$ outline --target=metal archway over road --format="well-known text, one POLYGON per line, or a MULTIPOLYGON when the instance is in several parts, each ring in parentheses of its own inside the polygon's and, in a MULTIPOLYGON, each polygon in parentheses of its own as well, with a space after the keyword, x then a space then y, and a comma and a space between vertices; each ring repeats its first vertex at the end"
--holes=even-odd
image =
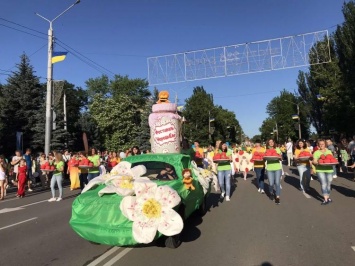
POLYGON ((238 75, 300 67, 318 64, 327 63, 331 61, 330 52, 328 30, 314 32, 273 39, 214 48, 186 52, 147 58, 148 70, 148 80, 150 85, 166 84, 238 75), (310 63, 309 57, 309 53, 312 50, 314 57, 310 63))

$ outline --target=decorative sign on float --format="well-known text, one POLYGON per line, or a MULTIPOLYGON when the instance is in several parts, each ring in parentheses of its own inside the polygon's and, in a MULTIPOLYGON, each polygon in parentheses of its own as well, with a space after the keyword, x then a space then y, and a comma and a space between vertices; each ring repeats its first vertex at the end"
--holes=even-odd
POLYGON ((151 147, 152 153, 180 153, 180 139, 181 121, 181 117, 176 113, 177 109, 177 105, 174 103, 170 103, 168 99, 169 95, 168 91, 161 91, 159 94, 159 99, 157 103, 152 106, 152 112, 149 117, 149 123, 151 134, 151 147))

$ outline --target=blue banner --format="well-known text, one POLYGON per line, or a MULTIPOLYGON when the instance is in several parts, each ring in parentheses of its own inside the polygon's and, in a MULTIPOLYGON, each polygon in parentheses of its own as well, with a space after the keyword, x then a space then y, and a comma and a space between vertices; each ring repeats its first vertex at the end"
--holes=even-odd
POLYGON ((22 140, 23 132, 16 132, 16 150, 22 151, 21 152, 21 153, 23 152, 22 149, 22 145, 23 141, 22 140))

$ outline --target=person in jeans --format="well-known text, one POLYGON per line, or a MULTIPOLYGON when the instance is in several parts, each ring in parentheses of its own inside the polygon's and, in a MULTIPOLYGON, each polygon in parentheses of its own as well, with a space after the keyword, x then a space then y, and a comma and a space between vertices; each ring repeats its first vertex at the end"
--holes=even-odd
POLYGON ((277 159, 267 160, 266 169, 269 182, 269 196, 270 200, 275 200, 275 202, 278 206, 280 203, 280 194, 281 188, 280 184, 282 172, 282 165, 280 164, 281 156, 282 156, 281 151, 277 146, 273 139, 269 139, 267 143, 268 147, 268 149, 275 149, 278 154, 280 155, 280 159, 277 159), (274 186, 274 184, 275 186, 275 196, 273 192, 274 186))
POLYGON ((297 168, 299 173, 300 181, 300 188, 302 192, 308 191, 309 190, 311 174, 310 173, 310 162, 309 160, 305 161, 299 161, 299 154, 303 151, 310 152, 310 151, 307 146, 307 143, 303 140, 298 140, 297 145, 296 143, 295 158, 297 161, 297 168))
POLYGON ((330 165, 321 165, 319 164, 319 160, 322 155, 327 155, 333 153, 328 149, 326 148, 326 144, 325 140, 322 139, 318 140, 318 145, 319 149, 313 153, 313 164, 315 165, 316 169, 316 173, 319 180, 320 180, 322 193, 324 198, 324 201, 320 204, 322 205, 326 205, 332 202, 330 198, 331 184, 333 177, 333 167, 330 165))
POLYGON ((52 198, 48 200, 49 202, 60 201, 62 200, 63 192, 62 184, 64 167, 64 161, 61 153, 60 152, 56 152, 55 155, 55 160, 54 162, 55 170, 53 173, 50 185, 51 188, 52 198), (59 196, 57 199, 55 196, 55 184, 56 182, 59 190, 59 196))
POLYGON ((24 160, 25 158, 27 169, 27 181, 28 191, 30 192, 34 191, 31 188, 31 182, 34 186, 36 184, 35 180, 33 180, 32 171, 32 162, 31 153, 31 149, 28 148, 23 156, 24 160))
MULTIPOLYGON (((264 161, 254 161, 254 169, 256 176, 256 181, 258 188, 258 192, 264 194, 264 181, 265 165, 264 161)), ((265 149, 262 147, 261 146, 261 142, 260 140, 256 140, 254 144, 254 147, 252 151, 252 155, 254 155, 255 152, 264 153, 265 153, 265 149)))
POLYGON ((88 156, 89 161, 93 163, 94 166, 93 167, 88 169, 88 178, 87 176, 88 181, 92 180, 93 179, 98 176, 99 176, 100 157, 100 156, 95 148, 92 148, 91 150, 91 154, 92 155, 88 156))
POLYGON ((225 198, 223 197, 226 196, 226 201, 230 201, 231 180, 231 166, 230 162, 232 159, 232 153, 224 142, 220 142, 219 147, 220 148, 215 151, 215 155, 217 153, 225 153, 229 160, 228 162, 222 162, 218 163, 217 170, 218 179, 220 188, 221 188, 221 198, 225 198))

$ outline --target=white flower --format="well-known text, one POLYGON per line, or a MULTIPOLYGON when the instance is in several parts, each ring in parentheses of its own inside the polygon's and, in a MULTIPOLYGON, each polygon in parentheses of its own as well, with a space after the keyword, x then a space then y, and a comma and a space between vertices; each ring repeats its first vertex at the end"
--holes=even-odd
POLYGON ((133 238, 139 243, 149 243, 153 241, 157 231, 164 235, 169 236, 179 234, 183 228, 183 221, 181 217, 173 208, 179 204, 181 200, 177 192, 169 186, 157 186, 157 184, 151 181, 139 179, 135 181, 134 188, 136 196, 130 196, 124 197, 120 204, 120 208, 123 215, 133 222, 133 238))
MULTIPOLYGON (((113 176, 105 181, 106 187, 102 189, 98 192, 98 195, 101 196, 104 194, 109 194, 116 193, 121 196, 126 196, 133 195, 134 193, 134 185, 135 183, 132 176, 113 176)), ((149 180, 149 178, 145 177, 141 177, 138 179, 143 180, 149 180)))

